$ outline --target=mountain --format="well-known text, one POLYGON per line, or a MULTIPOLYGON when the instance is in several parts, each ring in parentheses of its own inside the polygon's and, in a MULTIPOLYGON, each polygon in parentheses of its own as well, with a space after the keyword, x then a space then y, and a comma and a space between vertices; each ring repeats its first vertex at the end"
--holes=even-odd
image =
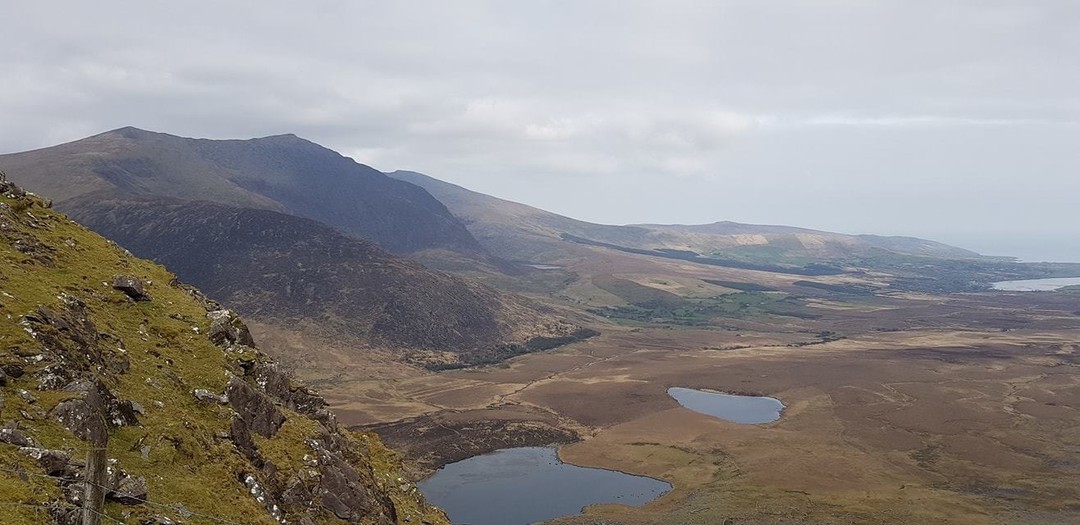
POLYGON ((496 361, 515 354, 573 340, 590 334, 543 306, 511 294, 504 294, 474 282, 430 269, 409 260, 388 253, 369 242, 354 239, 316 221, 267 210, 227 206, 216 203, 142 196, 126 197, 97 192, 66 200, 70 216, 138 255, 168 266, 181 278, 234 307, 243 315, 284 326, 310 321, 327 331, 365 345, 407 349, 425 365, 440 367, 496 361))
POLYGON ((51 209, 46 201, 0 180, 0 341, 0 495, 0 524, 79 524, 85 480, 102 480, 89 486, 106 496, 103 522, 133 524, 206 523, 278 524, 291 523, 448 524, 443 514, 425 503, 413 485, 402 481, 399 461, 374 435, 344 430, 318 394, 293 382, 283 368, 258 351, 243 321, 195 289, 178 283, 164 267, 135 257, 51 209), (82 460, 90 449, 104 446, 108 469, 98 478, 82 460))
POLYGON ((850 235, 792 227, 743 224, 726 221, 702 225, 672 225, 644 224, 621 226, 595 224, 573 219, 525 205, 489 196, 415 172, 397 171, 387 175, 424 188, 464 222, 476 238, 495 255, 511 259, 526 259, 532 262, 549 262, 572 248, 569 243, 588 244, 628 249, 635 253, 643 250, 658 255, 691 256, 732 262, 803 265, 812 262, 840 261, 881 251, 902 255, 923 256, 951 259, 981 259, 977 253, 932 241, 907 237, 889 237, 869 235, 850 235))
POLYGON ((271 210, 316 220, 356 237, 369 240, 395 253, 410 253, 434 248, 462 253, 476 253, 482 249, 463 225, 437 200, 417 186, 397 181, 324 147, 289 134, 248 140, 213 140, 185 138, 127 127, 65 144, 26 152, 0 155, 0 164, 13 180, 29 190, 53 199, 60 210, 66 210, 66 202, 74 197, 104 190, 123 195, 144 195, 210 201, 233 206, 271 210))
POLYGON ((573 247, 561 238, 566 234, 591 239, 611 241, 617 244, 637 244, 654 233, 643 227, 601 225, 573 219, 526 205, 501 199, 480 193, 415 172, 405 171, 396 171, 387 174, 393 178, 411 183, 424 188, 459 218, 482 245, 497 256, 512 260, 521 260, 539 262, 573 247))

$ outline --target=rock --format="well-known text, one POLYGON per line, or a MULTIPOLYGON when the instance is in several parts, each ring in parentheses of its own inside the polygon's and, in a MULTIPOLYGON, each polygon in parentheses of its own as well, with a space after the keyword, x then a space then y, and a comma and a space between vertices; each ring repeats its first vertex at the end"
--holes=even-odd
POLYGON ((298 387, 292 385, 287 373, 280 364, 270 361, 259 361, 250 366, 248 373, 263 391, 292 410, 311 416, 327 406, 326 402, 315 392, 305 387, 298 387))
POLYGON ((84 379, 74 381, 64 386, 63 390, 69 392, 80 392, 84 393, 89 392, 92 387, 93 389, 93 382, 89 380, 84 379))
POLYGON ((85 399, 72 399, 59 403, 49 414, 77 437, 85 441, 90 441, 107 434, 107 424, 102 414, 92 409, 85 399))
POLYGON ((21 431, 17 429, 3 428, 5 429, 0 429, 0 442, 23 447, 32 447, 36 444, 21 431))
POLYGON ((142 282, 138 279, 133 277, 121 275, 117 275, 114 279, 112 287, 122 292, 130 298, 137 301, 147 301, 151 299, 145 292, 142 282))
POLYGON ((5 364, 0 366, 0 370, 7 376, 11 378, 18 379, 24 375, 24 370, 22 366, 17 364, 5 364))
POLYGON ((336 417, 330 410, 323 408, 312 414, 312 418, 320 423, 330 432, 336 432, 338 429, 338 425, 336 417))
POLYGON ((142 412, 142 407, 129 400, 121 400, 114 398, 107 399, 107 411, 108 421, 113 427, 132 426, 138 424, 138 414, 142 412))
POLYGON ((112 371, 124 373, 130 366, 128 357, 123 349, 123 342, 116 338, 99 332, 90 318, 84 302, 72 296, 60 296, 65 306, 59 311, 43 306, 38 307, 35 311, 24 316, 20 323, 46 351, 44 356, 64 364, 63 369, 49 367, 46 372, 69 380, 76 379, 78 371, 100 366, 112 371))
POLYGON ((19 397, 28 403, 32 404, 37 402, 37 398, 24 389, 20 389, 17 393, 18 393, 19 397))
POLYGON ((228 310, 215 310, 206 314, 212 323, 207 335, 213 343, 220 346, 231 344, 236 344, 254 347, 255 343, 248 328, 234 311, 228 310))
POLYGON ((288 400, 290 392, 290 381, 287 374, 279 364, 274 362, 269 362, 261 361, 254 364, 251 369, 250 373, 255 382, 264 392, 285 404, 288 400))
POLYGON ((193 394, 196 399, 202 402, 207 403, 224 404, 228 403, 228 398, 224 395, 218 395, 209 390, 198 388, 193 390, 193 394))
POLYGON ((358 471, 346 461, 333 440, 324 438, 308 440, 308 444, 315 452, 318 460, 320 476, 318 490, 321 495, 321 505, 342 520, 357 522, 370 515, 378 505, 383 514, 390 517, 392 521, 396 521, 394 505, 386 498, 377 498, 358 471))
POLYGON ((115 491, 107 494, 107 498, 122 504, 131 505, 135 505, 143 503, 147 498, 148 492, 145 478, 140 476, 126 476, 121 478, 115 491))
POLYGON ((327 403, 322 397, 315 392, 305 387, 293 388, 290 393, 288 406, 292 409, 303 414, 316 417, 319 412, 325 410, 327 403))
POLYGON ((61 364, 53 364, 38 372, 38 386, 39 390, 55 390, 60 389, 72 382, 72 378, 70 370, 61 364))
POLYGON ((24 447, 19 450, 34 459, 42 468, 47 475, 62 477, 73 477, 77 474, 78 468, 72 462, 70 455, 62 451, 28 447, 24 447))
POLYGON ((109 427, 137 426, 138 420, 130 401, 117 399, 103 383, 97 383, 90 388, 84 398, 72 399, 61 402, 49 414, 83 441, 102 442, 106 439, 109 427))
POLYGON ((254 474, 246 474, 243 478, 246 486, 253 497, 266 508, 268 514, 281 524, 286 523, 283 511, 275 501, 273 496, 258 480, 254 474))
POLYGON ((250 426, 238 415, 234 415, 230 427, 229 437, 233 442, 235 447, 246 457, 254 463, 261 463, 261 458, 251 434, 250 426))
POLYGON ((265 437, 273 437, 284 422, 285 417, 267 395, 253 388, 245 380, 232 376, 226 388, 226 395, 229 403, 241 419, 249 426, 251 430, 265 437))

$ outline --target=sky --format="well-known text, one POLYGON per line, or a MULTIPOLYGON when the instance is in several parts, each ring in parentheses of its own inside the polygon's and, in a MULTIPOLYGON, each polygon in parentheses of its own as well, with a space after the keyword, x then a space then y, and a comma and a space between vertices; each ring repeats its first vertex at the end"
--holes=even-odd
POLYGON ((295 133, 383 171, 411 169, 479 191, 585 220, 607 223, 706 223, 722 220, 799 226, 833 231, 926 237, 987 253, 1036 260, 1080 261, 1080 1, 974 0, 633 1, 184 1, 49 1, 0 3, 4 42, 0 57, 0 153, 55 145, 127 125, 190 137, 239 138, 295 133))

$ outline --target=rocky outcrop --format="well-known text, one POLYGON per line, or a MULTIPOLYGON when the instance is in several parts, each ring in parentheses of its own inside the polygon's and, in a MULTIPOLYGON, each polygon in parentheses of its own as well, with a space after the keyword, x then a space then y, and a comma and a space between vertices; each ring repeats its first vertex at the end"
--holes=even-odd
POLYGON ((231 310, 213 310, 206 315, 212 320, 208 335, 211 341, 217 345, 237 344, 252 347, 256 346, 247 325, 231 310))
POLYGON ((47 366, 38 373, 40 387, 44 389, 56 389, 66 385, 76 378, 91 378, 89 371, 100 367, 115 373, 123 373, 131 366, 122 341, 108 334, 100 332, 90 319, 84 301, 76 297, 61 294, 62 306, 60 310, 40 305, 34 312, 24 315, 20 323, 27 332, 42 345, 41 352, 29 355, 37 363, 54 363, 60 366, 47 366))
POLYGON ((253 388, 245 381, 237 377, 233 377, 229 380, 226 390, 226 396, 230 405, 236 413, 240 420, 254 432, 268 438, 274 436, 285 420, 284 414, 280 411, 266 394, 253 388))

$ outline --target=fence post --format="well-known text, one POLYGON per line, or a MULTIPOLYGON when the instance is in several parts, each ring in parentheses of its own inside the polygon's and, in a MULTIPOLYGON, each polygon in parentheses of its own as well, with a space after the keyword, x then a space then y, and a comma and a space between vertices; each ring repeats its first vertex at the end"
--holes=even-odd
POLYGON ((85 474, 82 525, 101 525, 104 510, 105 488, 107 481, 107 454, 108 430, 104 413, 104 402, 97 384, 87 394, 86 401, 89 408, 90 421, 87 423, 90 428, 89 439, 90 444, 87 454, 85 474))

